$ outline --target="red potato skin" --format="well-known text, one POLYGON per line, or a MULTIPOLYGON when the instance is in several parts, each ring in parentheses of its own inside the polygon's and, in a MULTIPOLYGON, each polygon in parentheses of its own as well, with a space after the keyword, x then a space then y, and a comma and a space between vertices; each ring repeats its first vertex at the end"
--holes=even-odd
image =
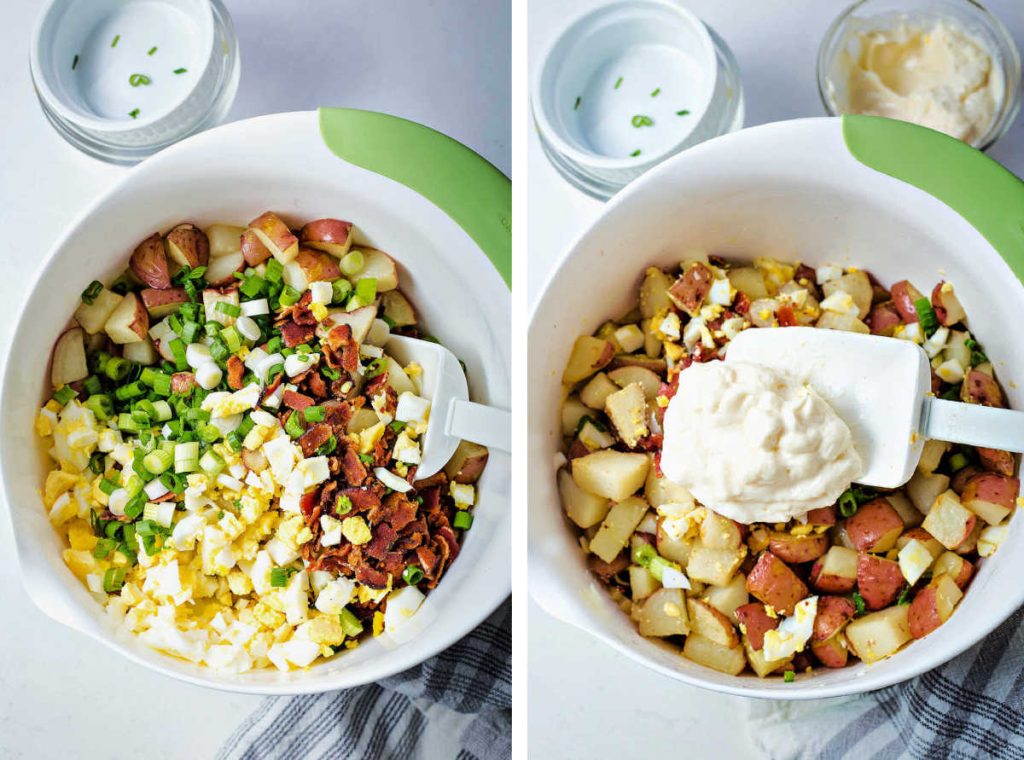
POLYGON ((811 585, 815 590, 823 593, 844 594, 852 592, 856 583, 856 578, 848 578, 832 575, 823 576, 821 573, 822 569, 822 561, 817 561, 812 567, 810 572, 809 579, 811 585))
POLYGON ((906 324, 915 323, 919 321, 914 302, 924 296, 915 287, 906 280, 903 280, 894 284, 891 291, 894 306, 906 324))
POLYGON ((896 326, 903 324, 903 318, 893 302, 889 301, 884 303, 878 304, 873 307, 868 317, 867 322, 872 334, 890 337, 894 334, 896 326))
POLYGON ((951 479, 950 488, 961 497, 968 481, 976 475, 982 472, 980 468, 973 465, 967 465, 956 472, 951 479))
POLYGON ((879 497, 862 505, 854 515, 846 519, 847 534, 857 551, 888 551, 905 527, 899 515, 884 497, 879 497))
POLYGON ((743 625, 751 645, 756 651, 763 648, 764 636, 767 631, 776 629, 780 623, 780 619, 769 617, 762 603, 752 602, 736 608, 735 612, 738 622, 743 625))
POLYGON ((931 294, 931 303, 940 324, 948 327, 950 323, 947 320, 948 312, 942 302, 942 287, 946 281, 940 280, 935 286, 931 294))
POLYGON ((808 591, 807 587, 788 565, 769 551, 762 553, 754 567, 747 576, 745 585, 748 592, 757 599, 785 615, 792 614, 795 604, 807 596, 808 591))
POLYGON ((821 596, 818 600, 812 640, 817 641, 824 641, 830 638, 844 627, 854 616, 856 612, 855 606, 851 600, 842 596, 821 596))
POLYGON ((975 476, 968 481, 963 491, 962 500, 965 504, 976 499, 980 499, 1009 509, 1013 509, 1020 490, 1020 483, 1018 479, 1013 477, 1008 477, 991 472, 987 472, 975 476))
POLYGON ((873 611, 883 609, 895 601, 905 583, 902 573, 897 562, 891 561, 878 556, 860 552, 858 558, 858 575, 857 582, 858 590, 865 602, 868 609, 873 611))
POLYGON ((332 281, 342 277, 338 259, 324 252, 306 248, 302 248, 294 260, 306 273, 309 282, 320 281, 332 281))
POLYGON ((1013 477, 1015 469, 1014 455, 1010 452, 996 449, 981 447, 977 447, 976 450, 978 454, 981 466, 987 471, 1008 477, 1013 477))
POLYGON ((299 236, 300 242, 309 244, 324 243, 339 246, 347 246, 351 243, 352 223, 336 219, 326 218, 312 221, 303 226, 299 236))
POLYGON ((971 369, 964 381, 967 396, 970 402, 992 407, 1003 408, 1005 404, 1000 387, 995 379, 986 374, 975 369, 971 369))
POLYGON ((209 241, 205 233, 197 226, 191 223, 183 223, 176 226, 168 232, 165 239, 168 244, 172 243, 183 251, 193 253, 195 257, 193 266, 206 266, 209 261, 209 241))
POLYGON ((824 641, 812 642, 810 646, 811 652, 818 661, 825 667, 836 669, 846 667, 849 653, 848 648, 845 644, 845 637, 841 632, 836 635, 824 641))
POLYGON ((252 229, 248 229, 240 235, 240 245, 243 256, 248 266, 255 267, 269 259, 272 255, 271 251, 266 247, 252 229))
POLYGON ((953 579, 954 581, 961 590, 965 589, 973 575, 974 567, 970 561, 962 557, 961 558, 961 564, 959 573, 953 579))
POLYGON ((831 527, 836 524, 837 519, 836 514, 836 510, 834 506, 829 506, 810 510, 806 515, 808 524, 819 526, 823 525, 831 527))
POLYGON ((901 542, 905 537, 908 543, 911 538, 935 549, 944 550, 940 542, 931 535, 928 531, 921 527, 916 527, 905 532, 900 538, 901 542))
POLYGON ((700 262, 695 262, 669 289, 668 294, 689 316, 695 316, 699 311, 704 299, 712 284, 713 274, 707 266, 700 262))
POLYGON ((813 561, 819 558, 828 550, 829 542, 827 535, 821 534, 813 534, 805 536, 796 536, 786 533, 773 533, 770 539, 769 548, 774 555, 785 562, 793 564, 799 564, 813 561))
POLYGON ((146 288, 139 292, 143 304, 147 311, 151 312, 155 309, 172 304, 182 304, 189 301, 187 294, 183 288, 172 288, 162 289, 146 288))
POLYGON ((916 640, 922 638, 940 626, 942 622, 938 613, 936 601, 937 589, 933 586, 926 586, 919 591, 911 602, 908 619, 909 631, 916 640))
POLYGON ((130 259, 129 266, 134 275, 142 282, 151 288, 160 289, 170 288, 171 280, 167 258, 162 239, 158 232, 142 241, 135 249, 130 259))

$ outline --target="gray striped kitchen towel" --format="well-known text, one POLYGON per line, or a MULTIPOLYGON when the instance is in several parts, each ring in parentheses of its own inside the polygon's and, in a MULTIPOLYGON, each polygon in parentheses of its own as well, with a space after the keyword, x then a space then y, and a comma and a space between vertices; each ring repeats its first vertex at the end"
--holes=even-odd
POLYGON ((294 697, 272 697, 243 722, 218 753, 218 760, 388 760, 392 758, 404 760, 505 760, 511 756, 511 603, 508 599, 491 617, 453 646, 416 667, 377 683, 343 691, 294 697))
POLYGON ((1024 612, 1022 608, 982 642, 950 662, 912 680, 859 697, 838 698, 806 703, 749 701, 751 737, 767 757, 789 760, 862 760, 867 758, 929 760, 1024 759, 1024 612))

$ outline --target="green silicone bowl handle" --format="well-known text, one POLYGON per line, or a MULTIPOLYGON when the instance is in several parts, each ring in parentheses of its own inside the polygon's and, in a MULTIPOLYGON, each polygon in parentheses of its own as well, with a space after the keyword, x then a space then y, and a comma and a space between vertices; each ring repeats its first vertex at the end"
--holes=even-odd
POLYGON ((845 114, 842 118, 843 136, 848 149, 855 158, 867 166, 917 187, 943 202, 959 214, 986 238, 1007 263, 1020 280, 1024 281, 1024 182, 998 163, 977 150, 947 135, 909 123, 879 117, 845 114))
POLYGON ((378 112, 337 108, 320 108, 318 113, 322 138, 330 150, 345 161, 395 180, 420 194, 440 208, 475 241, 495 266, 507 284, 511 287, 511 182, 499 170, 464 145, 436 131, 416 123, 378 112))

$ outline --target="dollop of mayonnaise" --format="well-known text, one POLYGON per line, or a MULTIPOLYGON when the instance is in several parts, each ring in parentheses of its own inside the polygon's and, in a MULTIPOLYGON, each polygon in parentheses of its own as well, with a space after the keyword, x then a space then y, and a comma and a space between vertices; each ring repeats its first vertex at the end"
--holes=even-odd
POLYGON ((985 43, 969 34, 953 22, 939 21, 927 27, 904 23, 889 29, 859 33, 856 38, 859 55, 847 61, 849 75, 844 112, 883 116, 916 123, 945 133, 969 143, 977 142, 985 135, 993 120, 1002 86, 1001 72, 993 67, 993 59, 985 43))
POLYGON ((813 388, 791 376, 757 364, 714 361, 690 366, 679 375, 678 389, 666 409, 660 468, 667 478, 689 489, 697 500, 714 511, 742 523, 784 522, 817 507, 832 505, 863 469, 848 426, 813 388))

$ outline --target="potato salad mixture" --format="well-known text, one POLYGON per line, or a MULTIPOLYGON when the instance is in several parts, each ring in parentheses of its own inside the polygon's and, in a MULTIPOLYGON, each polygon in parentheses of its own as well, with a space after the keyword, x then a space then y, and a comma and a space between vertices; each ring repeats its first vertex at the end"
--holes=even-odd
POLYGON ((557 479, 565 512, 575 525, 590 568, 646 636, 675 642, 689 660, 728 674, 780 675, 787 681, 816 667, 841 668, 855 661, 875 662, 933 631, 952 615, 981 558, 990 557, 1003 540, 1020 493, 1015 460, 1010 452, 927 441, 914 477, 900 490, 884 491, 851 484, 833 505, 812 509, 784 522, 743 524, 707 509, 686 488, 666 478, 661 469, 664 414, 688 368, 723 358, 730 340, 745 329, 806 326, 874 334, 917 342, 932 360, 932 391, 942 398, 1002 408, 1006 400, 987 357, 967 327, 965 313, 950 282, 939 282, 927 297, 904 279, 887 290, 865 271, 832 265, 812 268, 759 257, 750 266, 704 256, 683 262, 678 270, 647 269, 635 308, 575 343, 562 379, 566 394, 561 421, 566 448, 557 479))
POLYGON ((421 481, 415 476, 431 408, 421 389, 422 367, 400 364, 385 351, 391 333, 421 338, 414 308, 398 288, 397 264, 382 251, 353 247, 350 222, 320 218, 295 231, 269 211, 245 227, 180 225, 139 243, 124 274, 108 287, 97 281, 89 285, 75 314, 76 324, 59 338, 52 358, 53 395, 38 414, 37 427, 53 462, 42 493, 51 520, 68 540, 64 561, 116 619, 156 650, 221 670, 239 672, 272 665, 285 672, 357 645, 363 635, 395 631, 407 622, 458 554, 460 535, 471 527, 476 482, 486 464, 487 449, 464 442, 443 472, 421 481))

